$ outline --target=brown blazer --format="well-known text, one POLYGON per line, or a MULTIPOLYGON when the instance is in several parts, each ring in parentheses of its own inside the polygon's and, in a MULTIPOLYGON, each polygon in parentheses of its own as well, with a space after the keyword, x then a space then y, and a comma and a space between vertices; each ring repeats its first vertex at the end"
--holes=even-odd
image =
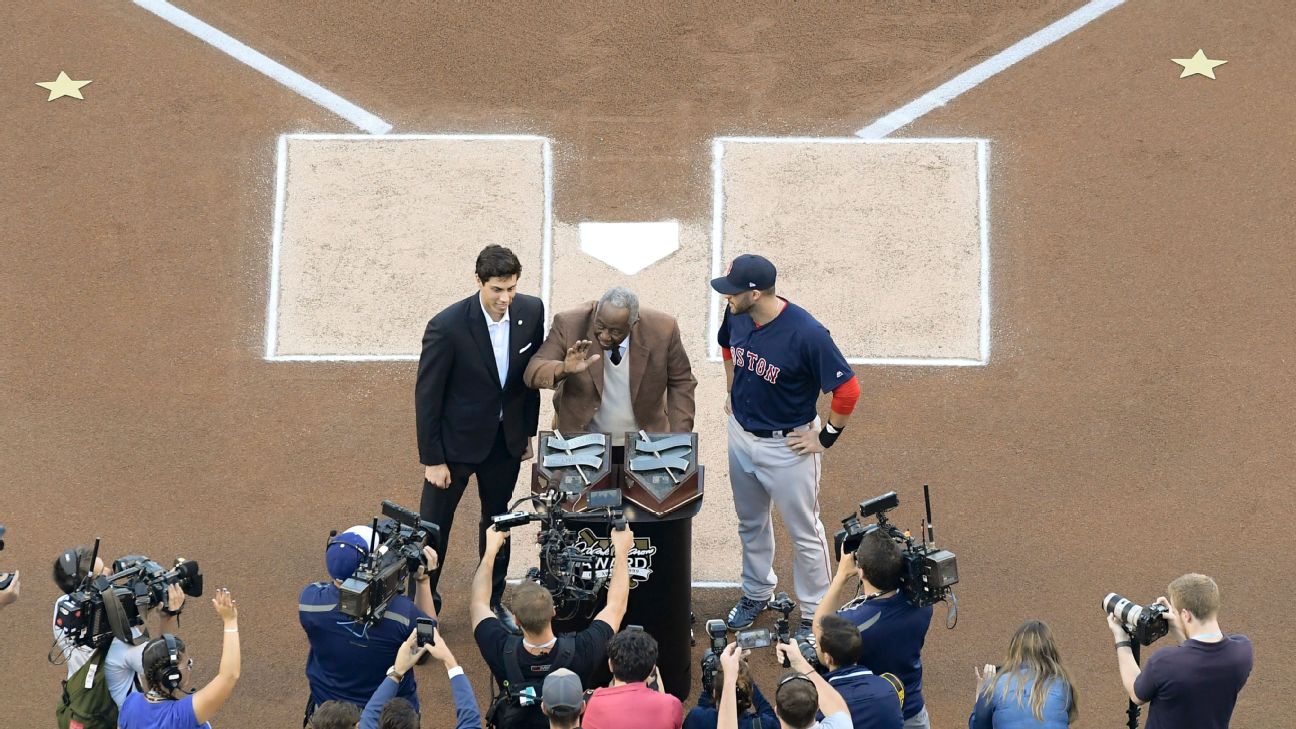
MULTIPOLYGON (((637 424, 649 432, 692 432, 694 423, 696 378, 692 374, 690 362, 682 344, 678 324, 674 317, 654 310, 641 309, 638 321, 632 326, 628 351, 632 406, 637 424)), ((560 430, 582 431, 587 427, 601 403, 605 352, 592 352, 601 356, 585 372, 565 377, 555 385, 555 377, 560 370, 568 349, 581 339, 591 340, 598 347, 593 328, 597 302, 590 301, 580 307, 556 314, 547 338, 530 360, 523 377, 524 384, 535 389, 554 389, 555 425, 560 430)))

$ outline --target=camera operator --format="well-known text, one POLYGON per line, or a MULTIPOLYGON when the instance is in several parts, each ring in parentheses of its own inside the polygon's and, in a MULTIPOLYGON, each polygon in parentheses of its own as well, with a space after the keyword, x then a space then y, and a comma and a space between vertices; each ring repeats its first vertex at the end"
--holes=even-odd
MULTIPOLYGON (((67 668, 67 679, 71 679, 94 654, 93 647, 77 645, 57 623, 60 606, 73 604, 70 596, 90 575, 111 574, 101 558, 95 557, 92 566, 91 561, 93 553, 90 547, 80 546, 64 551, 56 560, 53 566, 53 579, 63 594, 55 601, 52 623, 55 644, 67 668)), ((51 662, 54 660, 51 649, 51 662)))
MULTIPOLYGON (((415 602, 403 595, 395 595, 377 624, 369 625, 341 611, 339 586, 353 575, 368 555, 373 536, 372 527, 360 525, 330 539, 325 556, 330 580, 310 584, 302 591, 299 601, 299 619, 310 645, 306 669, 310 692, 304 719, 309 720, 317 705, 330 700, 341 700, 363 707, 385 678, 387 670, 417 619, 435 614, 427 571, 437 569, 437 555, 430 546, 423 549, 427 570, 420 566, 414 574, 417 585, 415 602)), ((417 688, 413 675, 405 675, 397 693, 418 709, 417 688)))
MULTIPOLYGON (((772 707, 752 679, 748 662, 744 656, 739 662, 738 674, 735 686, 735 695, 739 729, 777 729, 779 723, 772 707)), ((718 720, 718 706, 720 702, 723 683, 717 681, 712 684, 710 691, 704 691, 699 694, 697 706, 689 711, 684 720, 683 729, 716 729, 718 720)))
POLYGON ((830 606, 839 604, 852 577, 857 577, 863 595, 842 606, 836 613, 856 625, 862 640, 859 664, 878 674, 891 673, 904 683, 903 729, 930 729, 931 725, 922 692, 922 673, 921 654, 933 611, 932 607, 915 607, 899 589, 904 566, 901 546, 882 531, 873 531, 863 536, 855 552, 841 555, 836 574, 814 617, 817 625, 834 610, 830 606))
MULTIPOLYGON (((137 682, 137 677, 144 678, 143 655, 146 646, 142 643, 133 645, 114 637, 104 662, 105 677, 111 697, 120 710, 129 695, 143 684, 137 682)), ((178 627, 178 622, 186 597, 180 584, 170 584, 167 589, 167 603, 155 607, 161 621, 155 635, 176 634, 178 627)), ((138 627, 131 627, 133 639, 138 639, 144 634, 138 627)))
POLYGON ((1186 574, 1169 583, 1167 597, 1159 597, 1155 602, 1169 609, 1165 614, 1172 635, 1180 644, 1154 652, 1141 670, 1134 658, 1129 634, 1120 620, 1109 614, 1108 623, 1113 635, 1123 685, 1132 702, 1137 705, 1151 703, 1148 713, 1147 729, 1214 729, 1228 726, 1237 696, 1246 683, 1253 665, 1253 649, 1248 637, 1239 634, 1225 635, 1217 622, 1220 600, 1218 587, 1214 580, 1202 574, 1186 574))
POLYGON ((548 724, 539 706, 544 677, 558 668, 569 668, 587 684, 593 671, 605 659, 608 643, 619 627, 627 606, 629 587, 628 557, 635 537, 629 527, 611 530, 610 535, 615 554, 605 607, 595 616, 589 627, 577 633, 555 636, 551 623, 556 611, 552 596, 543 586, 526 580, 513 589, 510 606, 522 633, 521 637, 509 631, 492 610, 490 604, 496 557, 510 535, 493 526, 487 529, 485 551, 472 582, 470 612, 476 642, 500 689, 500 696, 486 716, 492 725, 509 729, 545 729, 548 724))
POLYGON ((20 571, 15 570, 12 574, 9 584, 4 588, 0 590, 0 609, 16 602, 19 598, 21 586, 20 583, 20 571))
POLYGON ((417 729, 420 725, 419 715, 409 702, 395 696, 405 675, 410 672, 422 656, 428 655, 439 660, 449 676, 456 712, 456 729, 481 728, 481 718, 470 682, 437 629, 433 628, 433 642, 419 647, 417 629, 412 632, 397 652, 393 665, 388 669, 387 676, 365 706, 358 729, 417 729))
POLYGON ((862 646, 862 638, 854 623, 838 615, 827 615, 815 623, 816 647, 819 660, 828 670, 824 677, 842 696, 848 707, 855 729, 902 729, 903 683, 891 674, 878 675, 858 664, 862 646))
POLYGON ((241 660, 237 607, 229 592, 221 588, 211 602, 223 622, 223 649, 217 676, 203 688, 196 691, 190 689, 193 660, 186 657, 184 642, 170 633, 149 642, 142 654, 147 693, 132 693, 122 706, 118 721, 120 729, 210 729, 208 721, 228 700, 240 676, 241 660))
POLYGON ((656 663, 660 650, 655 639, 641 628, 631 627, 617 633, 609 642, 607 648, 609 666, 613 679, 610 686, 595 690, 589 700, 583 723, 584 729, 680 729, 683 721, 683 708, 679 699, 665 692, 656 663))

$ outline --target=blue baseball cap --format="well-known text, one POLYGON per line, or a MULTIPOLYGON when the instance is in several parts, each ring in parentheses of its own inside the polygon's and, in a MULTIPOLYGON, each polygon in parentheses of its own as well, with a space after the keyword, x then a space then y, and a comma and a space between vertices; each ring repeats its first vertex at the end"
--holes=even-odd
POLYGON ((373 531, 370 526, 358 525, 330 539, 326 551, 326 565, 329 575, 336 580, 345 580, 350 578, 368 555, 373 531))
POLYGON ((711 287, 717 292, 726 295, 734 295, 751 290, 765 290, 774 286, 776 279, 776 268, 767 258, 753 254, 743 254, 733 260, 725 276, 711 279, 711 287))

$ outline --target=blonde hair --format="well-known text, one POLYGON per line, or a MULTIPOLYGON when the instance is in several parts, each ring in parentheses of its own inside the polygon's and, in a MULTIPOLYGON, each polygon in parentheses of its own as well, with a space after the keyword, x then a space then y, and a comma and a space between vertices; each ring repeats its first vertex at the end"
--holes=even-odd
POLYGON ((533 634, 540 633, 549 628, 554 612, 554 604, 551 596, 547 589, 535 582, 523 581, 514 591, 510 607, 519 625, 525 630, 533 634))
POLYGON ((1201 574, 1189 573, 1175 579, 1168 585, 1168 598, 1176 610, 1188 610, 1199 620, 1208 619, 1217 615, 1220 607, 1220 599, 1218 586, 1212 578, 1201 574))
POLYGON ((1027 686, 1031 687, 1029 706, 1036 720, 1043 721, 1043 710, 1049 689, 1054 681, 1061 681, 1067 689, 1068 721, 1073 724, 1078 718, 1077 691, 1062 662, 1050 628, 1043 621, 1029 620, 1020 626, 1011 639, 1007 655, 994 677, 981 690, 981 694, 988 702, 1001 685, 1000 693, 1006 699, 1011 688, 1018 706, 1025 706, 1027 702, 1025 694, 1027 686))

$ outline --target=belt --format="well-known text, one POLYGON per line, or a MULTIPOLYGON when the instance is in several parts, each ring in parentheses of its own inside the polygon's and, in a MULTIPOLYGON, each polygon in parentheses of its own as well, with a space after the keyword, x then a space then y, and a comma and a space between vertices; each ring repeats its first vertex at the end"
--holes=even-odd
POLYGON ((753 430, 744 428, 744 430, 755 437, 762 438, 778 438, 785 437, 795 432, 796 428, 804 426, 795 426, 797 427, 781 430, 753 430))

